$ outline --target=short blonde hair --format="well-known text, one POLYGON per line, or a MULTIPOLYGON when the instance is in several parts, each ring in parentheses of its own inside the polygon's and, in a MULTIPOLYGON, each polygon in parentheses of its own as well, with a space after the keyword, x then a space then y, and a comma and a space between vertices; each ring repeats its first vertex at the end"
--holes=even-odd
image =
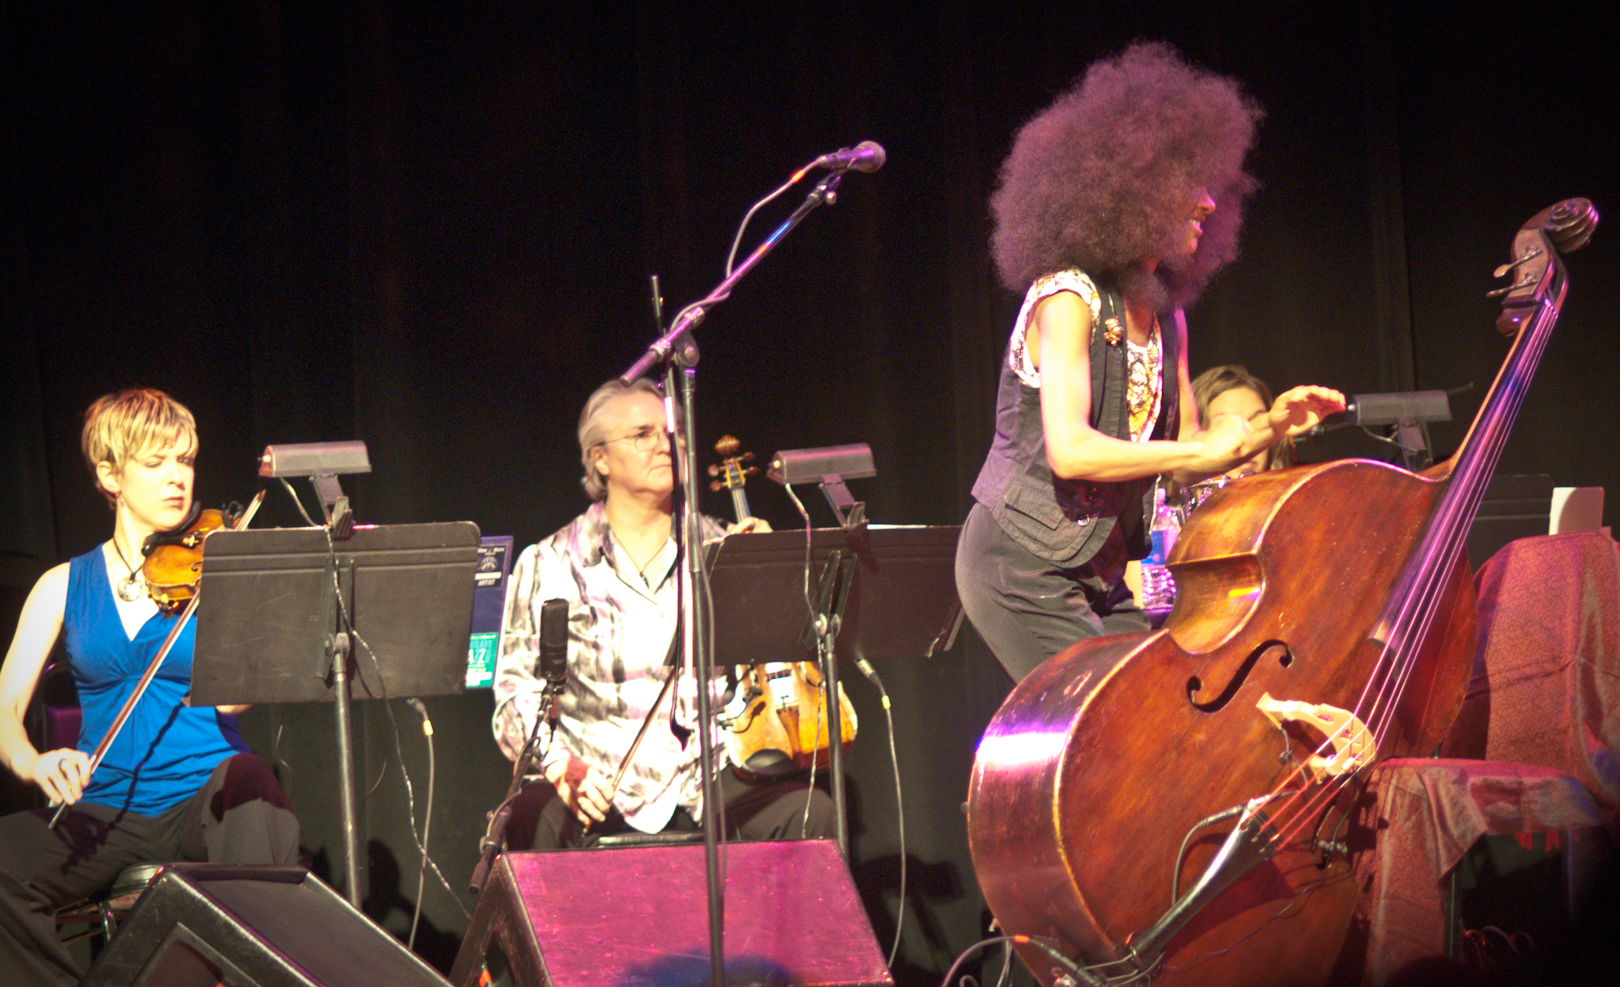
POLYGON ((580 415, 578 426, 578 438, 584 472, 580 483, 593 502, 605 499, 607 492, 601 477, 594 467, 595 459, 592 452, 606 440, 606 427, 602 413, 609 403, 619 398, 641 393, 649 394, 662 402, 664 392, 648 378, 638 378, 628 383, 616 378, 598 387, 587 400, 580 415))
MULTIPOLYGON (((195 420, 190 410, 163 392, 153 389, 129 389, 100 397, 87 408, 81 436, 81 449, 88 467, 94 477, 101 462, 109 463, 115 471, 122 471, 128 462, 150 449, 189 439, 194 449, 197 443, 195 420)), ((116 496, 102 488, 97 476, 97 488, 112 506, 116 504, 116 496)))

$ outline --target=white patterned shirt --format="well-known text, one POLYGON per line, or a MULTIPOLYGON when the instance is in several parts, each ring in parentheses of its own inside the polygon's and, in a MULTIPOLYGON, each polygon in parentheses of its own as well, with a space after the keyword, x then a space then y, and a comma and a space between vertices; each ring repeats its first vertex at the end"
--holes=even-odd
MULTIPOLYGON (((1074 293, 1086 304, 1090 312, 1093 331, 1102 321, 1100 293, 1091 278, 1079 270, 1070 269, 1053 273, 1036 280, 1028 290, 1014 327, 1008 358, 1010 367, 1023 383, 1038 391, 1041 386, 1041 374, 1031 359, 1026 345, 1031 318, 1037 304, 1047 297, 1065 291, 1074 293)), ((1130 433, 1133 441, 1142 442, 1147 440, 1159 415, 1162 396, 1162 348, 1159 323, 1156 317, 1144 345, 1127 340, 1127 401, 1130 418, 1130 433)))
MULTIPOLYGON (((561 697, 555 738, 546 747, 547 726, 541 725, 542 768, 573 755, 611 780, 671 670, 666 663, 678 625, 677 548, 672 537, 642 573, 607 526, 603 504, 598 501, 572 523, 520 554, 510 578, 494 682, 496 706, 492 724, 495 738, 510 759, 517 759, 542 708, 543 677, 537 675, 541 608, 546 599, 568 599, 568 680, 561 697)), ((662 831, 678 807, 701 819, 700 740, 696 733, 696 678, 688 668, 652 724, 613 801, 628 824, 645 833, 662 831)), ((705 541, 724 536, 724 525, 704 517, 705 541)), ((716 744, 716 769, 727 761, 723 745, 716 744)), ((713 692, 716 711, 725 682, 721 679, 713 692)))

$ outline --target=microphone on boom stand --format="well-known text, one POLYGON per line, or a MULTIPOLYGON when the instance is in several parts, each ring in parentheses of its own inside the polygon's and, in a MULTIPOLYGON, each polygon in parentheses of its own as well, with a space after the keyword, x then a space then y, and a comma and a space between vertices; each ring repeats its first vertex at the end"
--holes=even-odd
POLYGON ((875 141, 864 141, 852 148, 847 148, 820 156, 812 163, 811 167, 824 167, 839 171, 852 170, 867 172, 875 172, 886 162, 886 151, 875 141))

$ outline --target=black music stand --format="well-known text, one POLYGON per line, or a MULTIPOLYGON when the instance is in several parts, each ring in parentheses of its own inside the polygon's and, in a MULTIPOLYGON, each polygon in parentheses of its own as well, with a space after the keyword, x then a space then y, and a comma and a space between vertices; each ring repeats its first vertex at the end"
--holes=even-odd
POLYGON ((325 528, 218 531, 205 542, 199 594, 209 601, 198 612, 191 692, 192 705, 333 701, 337 735, 340 792, 348 899, 360 908, 359 860, 348 703, 351 698, 398 698, 462 693, 467 665, 479 530, 472 522, 356 527, 350 539, 333 541, 325 528))
MULTIPOLYGON (((746 615, 746 619, 718 620, 713 629, 716 666, 791 660, 788 656, 806 651, 819 655, 821 635, 831 639, 833 656, 859 662, 877 658, 926 658, 950 648, 962 621, 962 612, 954 580, 955 550, 960 529, 956 526, 860 526, 853 529, 815 529, 810 537, 810 603, 805 590, 806 538, 803 530, 733 535, 709 547, 709 583, 716 613, 746 615)), ((839 847, 848 858, 848 840, 843 771, 836 660, 821 662, 827 686, 832 785, 839 847)))

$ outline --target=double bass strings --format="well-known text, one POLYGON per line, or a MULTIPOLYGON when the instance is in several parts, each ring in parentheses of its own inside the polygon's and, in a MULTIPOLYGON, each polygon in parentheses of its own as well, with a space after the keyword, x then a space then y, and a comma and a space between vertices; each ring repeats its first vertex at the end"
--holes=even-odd
MULTIPOLYGON (((1401 586, 1415 580, 1413 591, 1400 593, 1373 672, 1355 707, 1358 719, 1372 728, 1376 744, 1381 747, 1396 723, 1394 712, 1410 683, 1418 651, 1426 641, 1439 611, 1438 603, 1457 565, 1470 523, 1483 499, 1487 479, 1493 474, 1557 318, 1559 306, 1541 298, 1527 329, 1519 334, 1476 421, 1482 430, 1478 442, 1466 440, 1457 471, 1441 498, 1434 522, 1421 540, 1412 564, 1420 575, 1414 580, 1402 579, 1401 586)), ((1282 809, 1295 809, 1292 822, 1279 825, 1279 844, 1297 839, 1355 776, 1355 771, 1316 787, 1300 806, 1298 796, 1282 809)), ((1303 763, 1274 789, 1274 794, 1305 772, 1303 763)), ((1319 756, 1335 746, 1332 735, 1315 749, 1319 756)))
MULTIPOLYGON (((1371 669, 1351 712, 1325 733, 1329 734, 1304 761, 1295 754, 1282 717, 1273 716, 1283 737, 1285 759, 1293 757, 1296 766, 1263 797, 1245 802, 1245 823, 1263 810, 1263 825, 1244 835, 1253 849, 1271 851, 1326 823, 1328 809, 1367 766, 1375 763, 1400 725, 1396 713, 1413 680, 1423 649, 1431 643, 1443 598, 1458 576, 1466 535, 1500 457, 1561 308, 1566 279, 1541 221, 1564 208, 1564 203, 1532 219, 1523 232, 1541 232, 1541 249, 1514 241, 1520 264, 1544 251, 1551 262, 1526 305, 1509 304, 1508 315, 1498 324, 1520 329, 1482 407, 1454 459, 1453 473, 1443 480, 1436 507, 1404 562, 1392 593, 1371 632, 1344 660, 1354 658, 1367 643, 1376 647, 1371 669), (1316 763, 1331 749, 1338 760, 1350 730, 1371 732, 1375 745, 1369 756, 1352 756, 1352 764, 1316 763), (1284 791, 1301 777, 1307 782, 1303 790, 1284 791)), ((1277 918, 1305 899, 1318 882, 1309 882, 1289 897, 1277 918)), ((1315 846, 1327 853, 1346 851, 1331 833, 1325 842, 1318 833, 1315 846)), ((1452 659, 1452 642, 1441 641, 1431 663, 1452 659)), ((1194 825, 1188 835, 1230 816, 1220 813, 1194 825)), ((1335 834, 1349 823, 1350 813, 1341 814, 1335 834)), ((1427 739, 1420 731, 1405 746, 1427 739)), ((1173 873, 1179 875, 1185 842, 1173 873)), ((1532 283, 1521 280, 1513 289, 1532 283)), ((1197 962, 1218 954, 1206 953, 1197 962)))
POLYGON ((1461 459, 1457 477, 1450 483, 1438 509, 1434 537, 1425 536, 1417 562, 1427 578, 1419 594, 1407 597, 1392 626, 1396 629, 1386 650, 1393 651, 1395 681, 1392 689, 1381 689, 1373 694, 1374 706, 1368 712, 1381 745, 1395 722, 1392 710, 1404 693, 1416 663, 1412 658, 1427 638, 1437 614, 1439 596, 1447 586, 1465 541, 1467 530, 1480 505, 1489 476, 1493 474, 1550 333, 1557 312, 1548 317, 1544 302, 1528 330, 1519 337, 1523 352, 1510 353, 1480 415, 1483 434, 1479 443, 1469 443, 1461 459))

